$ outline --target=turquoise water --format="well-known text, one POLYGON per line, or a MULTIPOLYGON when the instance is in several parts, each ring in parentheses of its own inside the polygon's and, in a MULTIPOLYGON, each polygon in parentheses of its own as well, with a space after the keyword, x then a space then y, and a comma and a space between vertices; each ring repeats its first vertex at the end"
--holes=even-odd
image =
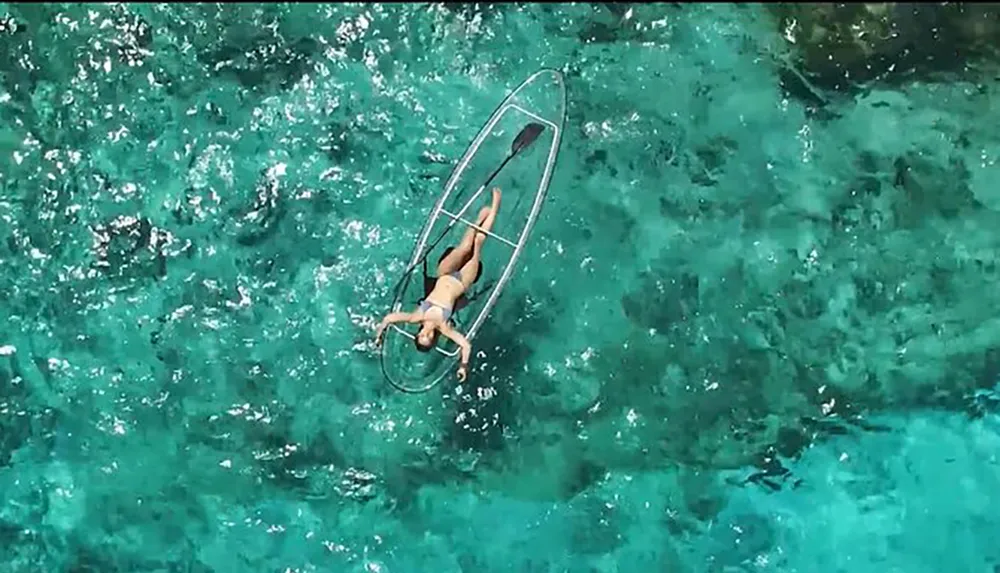
POLYGON ((782 88, 782 31, 755 6, 561 5, 63 5, 0 7, 0 157, 0 301, 0 423, 2 571, 391 572, 827 571, 990 572, 1000 563, 1000 422, 996 389, 1000 361, 1000 292, 996 287, 1000 221, 994 80, 909 81, 833 94, 822 108, 782 88), (417 233, 454 162, 507 91, 543 65, 565 71, 569 98, 566 135, 548 200, 515 276, 476 343, 475 367, 461 390, 451 379, 425 395, 402 395, 383 382, 371 338, 417 233))

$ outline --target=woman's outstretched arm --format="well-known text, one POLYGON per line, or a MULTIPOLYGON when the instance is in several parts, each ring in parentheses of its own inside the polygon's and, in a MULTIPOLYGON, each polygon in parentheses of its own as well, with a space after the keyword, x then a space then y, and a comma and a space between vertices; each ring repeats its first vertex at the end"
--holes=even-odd
POLYGON ((442 334, 455 342, 460 348, 461 352, 460 365, 457 372, 458 379, 464 382, 467 376, 469 362, 471 354, 471 345, 465 336, 447 324, 440 328, 442 334))
POLYGON ((382 320, 377 329, 375 342, 377 346, 381 344, 385 328, 394 323, 403 322, 415 323, 421 321, 421 313, 409 312, 393 312, 386 315, 382 320))

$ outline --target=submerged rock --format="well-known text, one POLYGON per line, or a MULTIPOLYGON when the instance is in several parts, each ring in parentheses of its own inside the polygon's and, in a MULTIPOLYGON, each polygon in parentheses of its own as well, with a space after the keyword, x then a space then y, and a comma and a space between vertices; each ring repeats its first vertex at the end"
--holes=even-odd
POLYGON ((970 4, 938 3, 934 4, 894 3, 837 4, 831 3, 800 4, 781 3, 769 5, 769 11, 776 17, 780 32, 792 46, 796 63, 818 87, 843 91, 851 86, 876 80, 895 81, 914 76, 925 77, 940 73, 960 73, 968 70, 968 64, 997 55, 994 46, 1000 38, 1000 7, 990 4, 970 4))

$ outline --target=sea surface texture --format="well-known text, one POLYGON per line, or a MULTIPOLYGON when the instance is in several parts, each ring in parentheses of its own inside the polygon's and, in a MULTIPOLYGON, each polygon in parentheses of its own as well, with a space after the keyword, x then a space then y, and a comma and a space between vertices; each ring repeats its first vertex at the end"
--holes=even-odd
MULTIPOLYGON (((744 5, 728 4, 111 4, 0 4, 0 571, 54 573, 640 573, 993 573, 1000 569, 1000 77, 997 9, 970 4, 744 5), (406 395, 385 382, 372 335, 448 174, 495 107, 524 79, 543 66, 563 72, 567 94, 565 133, 547 199, 514 274, 474 343, 471 373, 463 385, 450 375, 429 392, 406 395)), ((524 190, 504 188, 505 208, 524 190)))

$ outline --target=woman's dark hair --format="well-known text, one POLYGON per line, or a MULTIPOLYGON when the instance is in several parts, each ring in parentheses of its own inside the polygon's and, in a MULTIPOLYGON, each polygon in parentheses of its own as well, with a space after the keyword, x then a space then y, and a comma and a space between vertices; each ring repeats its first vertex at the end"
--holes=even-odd
POLYGON ((421 352, 428 352, 435 346, 438 336, 438 332, 436 329, 432 331, 430 343, 425 346, 420 341, 419 336, 414 337, 414 343, 417 350, 421 352))

